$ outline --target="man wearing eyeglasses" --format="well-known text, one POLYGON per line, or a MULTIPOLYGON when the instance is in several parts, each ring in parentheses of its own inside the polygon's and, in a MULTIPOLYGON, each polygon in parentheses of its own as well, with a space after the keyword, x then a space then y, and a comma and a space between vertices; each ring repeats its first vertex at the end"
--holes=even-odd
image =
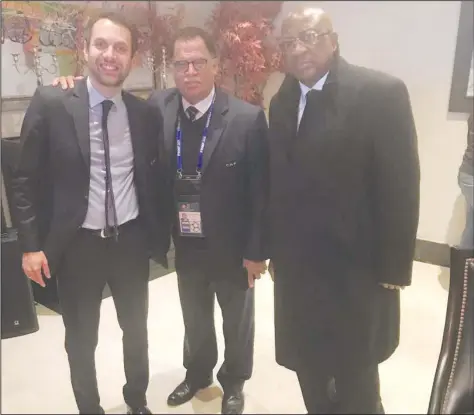
POLYGON ((278 363, 296 372, 308 413, 384 413, 380 395, 378 365, 392 355, 399 342, 400 288, 410 285, 419 209, 419 165, 415 127, 407 89, 401 80, 377 71, 351 65, 341 58, 338 39, 328 15, 319 9, 304 9, 291 14, 283 21, 281 43, 288 74, 270 105, 270 173, 271 187, 269 204, 271 269, 274 273, 276 349, 278 363))
POLYGON ((148 101, 164 116, 164 136, 170 164, 170 180, 174 194, 174 216, 173 235, 176 251, 176 264, 179 291, 185 326, 184 353, 184 365, 187 370, 185 379, 168 398, 168 405, 175 406, 188 402, 199 390, 212 384, 212 373, 218 357, 214 321, 214 303, 216 295, 222 311, 225 342, 224 362, 217 375, 224 391, 222 414, 241 414, 244 408, 243 384, 251 377, 253 362, 254 332, 254 281, 266 270, 263 237, 263 225, 268 189, 268 164, 267 123, 265 115, 261 109, 227 94, 214 86, 218 67, 215 44, 203 29, 189 27, 182 30, 176 38, 173 49, 173 72, 176 88, 154 92, 148 101))

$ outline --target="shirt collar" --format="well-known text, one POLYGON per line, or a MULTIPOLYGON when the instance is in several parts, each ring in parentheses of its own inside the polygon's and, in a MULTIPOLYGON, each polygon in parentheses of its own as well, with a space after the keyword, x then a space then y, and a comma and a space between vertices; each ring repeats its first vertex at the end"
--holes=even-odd
POLYGON ((89 97, 89 104, 90 108, 94 108, 96 106, 100 104, 104 101, 108 99, 110 99, 115 105, 119 105, 122 101, 122 93, 120 92, 113 97, 111 98, 107 98, 102 95, 92 84, 89 77, 87 77, 87 81, 86 81, 89 97))
POLYGON ((185 112, 188 107, 193 106, 202 114, 206 113, 210 107, 215 93, 215 88, 214 85, 209 95, 205 98, 199 102, 194 105, 190 104, 183 96, 182 99, 183 109, 185 112))
POLYGON ((327 72, 317 83, 310 88, 302 83, 300 82, 299 81, 302 96, 305 97, 310 90, 322 90, 328 76, 329 72, 327 72))

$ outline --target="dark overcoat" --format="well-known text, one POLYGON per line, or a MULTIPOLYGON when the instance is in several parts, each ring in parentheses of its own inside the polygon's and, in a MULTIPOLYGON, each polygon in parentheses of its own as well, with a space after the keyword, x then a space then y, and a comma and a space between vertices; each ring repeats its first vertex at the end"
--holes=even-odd
POLYGON ((275 308, 276 354, 278 363, 296 371, 300 365, 364 365, 382 362, 394 352, 399 342, 400 312, 400 292, 381 287, 382 283, 405 286, 410 284, 419 214, 419 186, 420 176, 416 132, 407 88, 401 80, 383 73, 352 65, 340 58, 332 66, 323 89, 321 105, 310 114, 311 126, 305 136, 297 135, 297 113, 301 93, 298 81, 288 75, 271 101, 269 117, 271 181, 269 217, 270 254, 275 268, 275 308))

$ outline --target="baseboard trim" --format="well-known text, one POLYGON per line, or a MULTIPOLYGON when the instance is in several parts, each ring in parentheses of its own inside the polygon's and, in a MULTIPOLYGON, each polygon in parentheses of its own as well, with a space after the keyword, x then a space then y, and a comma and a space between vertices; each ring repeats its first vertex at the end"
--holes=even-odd
POLYGON ((440 243, 418 239, 417 239, 416 243, 415 254, 415 260, 420 262, 427 263, 439 266, 448 267, 450 266, 450 248, 448 244, 440 243))

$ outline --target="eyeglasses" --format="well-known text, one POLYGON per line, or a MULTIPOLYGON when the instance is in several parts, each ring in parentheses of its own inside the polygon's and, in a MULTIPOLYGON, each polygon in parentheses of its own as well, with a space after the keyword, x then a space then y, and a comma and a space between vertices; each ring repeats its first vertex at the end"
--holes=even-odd
POLYGON ((192 65, 194 69, 198 72, 202 70, 206 67, 208 61, 204 58, 201 58, 191 61, 182 60, 173 62, 174 69, 178 72, 183 73, 189 70, 189 66, 192 65))
POLYGON ((329 31, 320 33, 313 29, 309 29, 299 33, 296 37, 284 37, 280 39, 279 44, 283 52, 288 52, 294 49, 299 42, 306 46, 315 46, 319 42, 321 38, 327 35, 333 33, 329 31))

